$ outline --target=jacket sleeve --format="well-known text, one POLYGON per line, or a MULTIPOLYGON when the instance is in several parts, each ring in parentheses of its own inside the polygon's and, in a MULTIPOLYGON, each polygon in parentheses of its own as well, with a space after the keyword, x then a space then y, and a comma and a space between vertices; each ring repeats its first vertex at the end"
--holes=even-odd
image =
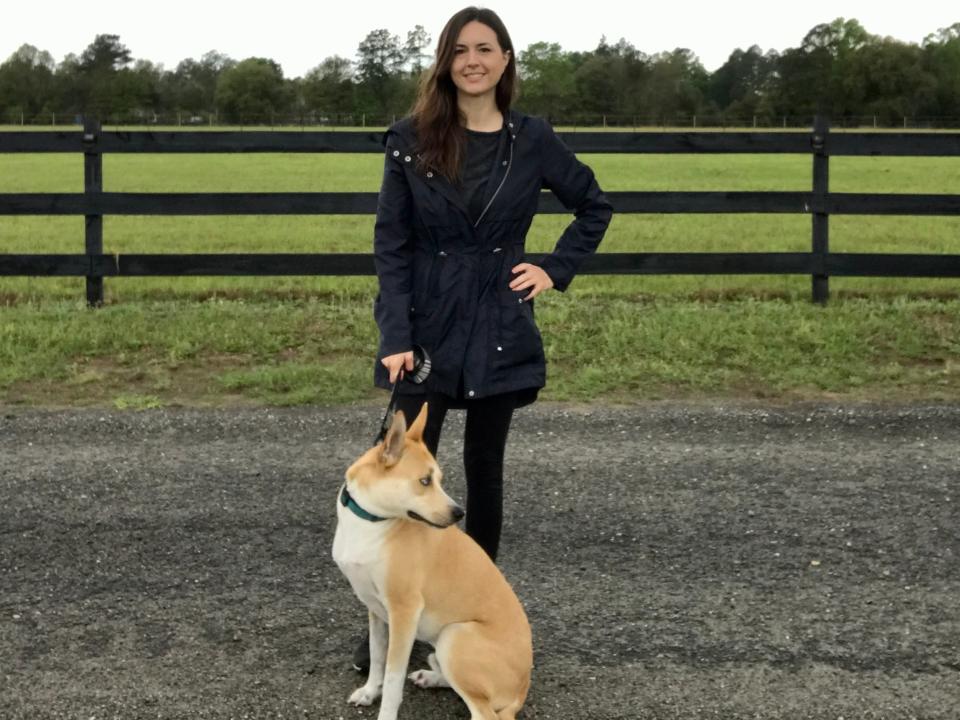
POLYGON ((409 351, 412 347, 410 309, 412 302, 412 277, 413 255, 412 220, 413 208, 411 191, 402 166, 394 157, 392 143, 388 132, 382 184, 379 192, 374 235, 374 261, 379 283, 379 292, 375 302, 374 314, 380 333, 379 357, 409 351))
POLYGON ((551 190, 566 208, 574 212, 575 218, 562 234, 553 251, 546 257, 541 265, 554 283, 555 288, 562 291, 569 286, 583 259, 595 251, 604 235, 613 213, 613 209, 600 188, 591 169, 580 161, 558 137, 548 123, 544 120, 542 144, 542 176, 543 186, 551 190))

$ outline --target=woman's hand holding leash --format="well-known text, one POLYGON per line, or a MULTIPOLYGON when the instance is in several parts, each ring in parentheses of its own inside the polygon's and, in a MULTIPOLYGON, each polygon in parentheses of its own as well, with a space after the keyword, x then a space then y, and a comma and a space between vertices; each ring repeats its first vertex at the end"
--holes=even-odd
POLYGON ((382 358, 381 362, 389 373, 389 382, 394 383, 403 377, 403 371, 411 372, 414 367, 414 354, 412 350, 406 352, 390 355, 382 358))
POLYGON ((518 291, 530 288, 530 292, 523 301, 531 300, 543 291, 553 288, 554 284, 551 278, 541 267, 528 263, 520 263, 510 270, 517 276, 508 284, 511 290, 518 291))
POLYGON ((393 354, 383 358, 381 362, 388 371, 390 381, 393 386, 387 408, 378 434, 374 441, 375 445, 383 441, 393 421, 393 415, 396 409, 397 398, 401 383, 404 379, 415 385, 423 384, 429 377, 433 363, 424 347, 414 344, 411 351, 393 354))

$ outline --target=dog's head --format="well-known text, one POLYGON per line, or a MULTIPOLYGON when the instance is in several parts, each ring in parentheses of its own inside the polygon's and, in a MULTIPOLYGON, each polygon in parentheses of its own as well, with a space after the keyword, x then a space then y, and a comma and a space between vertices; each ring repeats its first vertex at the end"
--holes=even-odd
POLYGON ((383 441, 364 453, 346 472, 346 480, 349 493, 366 511, 385 518, 408 518, 441 528, 454 524, 464 516, 464 511, 441 488, 442 473, 436 461, 422 440, 428 409, 426 402, 413 424, 408 428, 404 414, 399 411, 394 414, 391 426, 383 441))

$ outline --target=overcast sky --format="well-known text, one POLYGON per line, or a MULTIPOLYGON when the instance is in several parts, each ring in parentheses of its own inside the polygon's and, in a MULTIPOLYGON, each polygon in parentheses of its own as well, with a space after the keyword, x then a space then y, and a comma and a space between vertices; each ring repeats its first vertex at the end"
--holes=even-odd
MULTIPOLYGON (((407 31, 423 24, 435 43, 447 18, 467 4, 458 2, 361 0, 353 3, 336 0, 244 2, 236 0, 162 0, 143 4, 126 0, 53 0, 8 1, 0 19, 0 60, 4 60, 25 42, 51 53, 58 64, 69 53, 80 54, 98 34, 116 34, 136 59, 147 59, 172 70, 183 58, 198 58, 211 49, 238 60, 253 56, 271 58, 280 64, 287 78, 302 76, 331 54, 355 60, 357 46, 371 30, 385 28, 405 41, 407 31)), ((623 37, 647 55, 682 47, 692 50, 710 72, 722 65, 733 50, 757 44, 765 51, 797 47, 811 27, 840 17, 858 19, 868 32, 919 44, 925 36, 960 21, 960 5, 954 0, 915 0, 906 3, 881 0, 803 0, 783 3, 769 0, 670 0, 645 3, 641 0, 590 0, 572 3, 513 0, 489 5, 504 21, 519 52, 535 41, 557 42, 567 51, 595 49, 604 34, 611 44, 623 37)))

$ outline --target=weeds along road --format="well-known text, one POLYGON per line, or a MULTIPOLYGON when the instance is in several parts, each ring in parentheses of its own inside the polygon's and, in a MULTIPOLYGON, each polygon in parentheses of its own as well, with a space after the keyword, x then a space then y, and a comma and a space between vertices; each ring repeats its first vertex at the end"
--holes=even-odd
MULTIPOLYGON (((534 632, 537 666, 524 718, 957 718, 960 714, 960 407, 646 405, 626 408, 540 404, 518 412, 508 452, 506 520, 500 564, 529 612, 534 632)), ((238 411, 48 412, 6 408, 0 415, 0 716, 6 720, 58 718, 373 718, 377 710, 348 707, 346 697, 362 681, 347 664, 366 615, 330 558, 336 495, 346 466, 367 447, 379 425, 381 407, 238 411)), ((450 690, 423 691, 407 684, 400 718, 467 718, 466 708, 450 690)), ((464 498, 460 454, 461 414, 452 413, 439 454, 452 496, 464 498)))

